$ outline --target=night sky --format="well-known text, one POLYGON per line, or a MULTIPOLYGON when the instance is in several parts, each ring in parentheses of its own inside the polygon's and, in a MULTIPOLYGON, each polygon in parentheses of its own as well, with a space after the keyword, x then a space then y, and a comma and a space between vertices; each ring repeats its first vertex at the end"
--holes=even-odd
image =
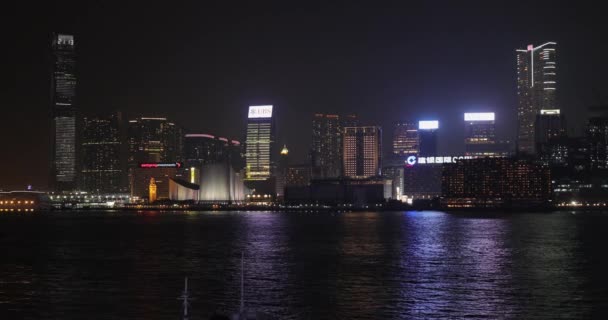
POLYGON ((15 36, 15 43, 9 46, 15 56, 10 62, 16 71, 16 85, 5 95, 0 133, 0 189, 24 188, 29 182, 36 188, 45 188, 49 178, 50 113, 49 34, 54 31, 75 34, 78 54, 78 109, 84 114, 120 110, 130 116, 165 116, 194 131, 244 139, 247 105, 274 104, 278 127, 278 143, 287 143, 295 162, 304 162, 310 144, 312 112, 357 113, 364 123, 383 125, 386 151, 389 147, 390 125, 395 120, 434 118, 440 119, 440 150, 444 155, 463 151, 463 111, 496 111, 499 138, 513 139, 515 135, 516 101, 515 49, 552 40, 558 42, 558 99, 572 132, 580 134, 588 104, 608 103, 608 49, 603 12, 595 5, 560 6, 558 2, 511 1, 489 4, 454 1, 448 6, 439 1, 417 1, 415 6, 402 1, 382 5, 380 1, 318 3, 286 1, 275 3, 253 1, 241 3, 225 1, 214 5, 201 0, 188 4, 140 2, 76 1, 19 5, 7 31, 15 36))

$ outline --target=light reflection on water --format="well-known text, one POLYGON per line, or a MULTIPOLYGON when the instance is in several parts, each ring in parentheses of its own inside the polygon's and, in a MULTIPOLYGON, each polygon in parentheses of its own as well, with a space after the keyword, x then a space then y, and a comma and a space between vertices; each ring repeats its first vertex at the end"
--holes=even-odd
POLYGON ((184 275, 190 277, 193 319, 203 319, 215 310, 235 310, 239 304, 241 251, 245 258, 245 300, 248 307, 289 319, 353 318, 361 319, 395 318, 587 318, 602 315, 607 309, 608 281, 605 276, 608 263, 603 246, 607 238, 608 216, 600 214, 453 214, 411 211, 407 212, 370 212, 339 214, 249 212, 125 213, 56 213, 48 215, 0 217, 0 249, 4 253, 0 268, 0 310, 6 310, 14 318, 46 319, 91 317, 99 319, 139 318, 154 319, 175 318, 179 313, 179 295, 184 275))

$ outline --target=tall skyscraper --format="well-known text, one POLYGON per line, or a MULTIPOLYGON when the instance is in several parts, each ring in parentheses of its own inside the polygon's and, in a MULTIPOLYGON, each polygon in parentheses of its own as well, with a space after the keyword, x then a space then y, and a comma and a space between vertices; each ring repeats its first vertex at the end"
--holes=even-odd
POLYGON ((80 189, 90 192, 103 193, 117 193, 126 191, 126 167, 124 164, 125 159, 123 150, 122 131, 122 118, 120 113, 116 113, 105 116, 100 116, 84 117, 82 121, 81 145, 80 152, 81 156, 80 177, 81 184, 80 189))
POLYGON ((464 113, 465 129, 465 155, 478 156, 496 156, 494 148, 496 143, 495 134, 495 114, 492 112, 488 112, 484 113, 464 113))
POLYGON ((272 176, 274 168, 274 162, 273 155, 275 140, 275 136, 272 113, 273 109, 273 105, 264 105, 260 106, 249 106, 246 140, 246 180, 252 181, 259 180, 267 180, 272 176))
POLYGON ((289 167, 289 151, 285 144, 279 154, 279 161, 277 161, 276 180, 276 193, 277 197, 283 197, 287 179, 287 171, 289 167))
POLYGON ((419 122, 418 126, 419 142, 419 154, 424 157, 437 155, 437 151, 438 137, 437 137, 439 126, 439 122, 436 120, 424 120, 419 122))
POLYGON ((77 176, 77 164, 76 117, 75 100, 77 79, 76 74, 76 60, 74 36, 65 34, 53 34, 51 43, 53 60, 52 67, 51 88, 52 120, 52 182, 52 188, 58 191, 72 190, 76 188, 77 176))
POLYGON ((518 135, 517 140, 518 148, 518 152, 531 154, 535 154, 535 145, 534 141, 535 133, 535 123, 536 115, 543 109, 558 109, 556 101, 556 42, 548 42, 539 46, 528 45, 527 49, 517 49, 517 67, 518 107, 518 135))
POLYGON ((331 178, 340 176, 342 169, 342 128, 339 115, 323 114, 315 114, 312 121, 312 146, 311 155, 312 165, 320 178, 331 178))
POLYGON ((382 161, 382 131, 380 127, 374 126, 367 126, 363 127, 344 127, 343 156, 344 176, 351 178, 366 178, 381 175, 382 161))
POLYGON ((416 123, 410 122, 396 122, 394 126, 393 135, 393 154, 398 156, 413 155, 417 155, 419 152, 419 143, 418 128, 416 123))

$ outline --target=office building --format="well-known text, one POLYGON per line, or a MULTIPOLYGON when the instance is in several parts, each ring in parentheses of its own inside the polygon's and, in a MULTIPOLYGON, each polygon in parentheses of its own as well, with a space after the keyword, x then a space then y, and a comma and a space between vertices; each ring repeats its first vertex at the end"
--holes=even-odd
POLYGON ((81 156, 80 173, 80 190, 95 193, 115 193, 126 192, 127 186, 126 168, 125 163, 126 160, 123 139, 123 134, 122 117, 120 113, 115 113, 104 116, 85 116, 82 120, 81 143, 80 152, 81 156))
POLYGON ((443 165, 442 178, 442 204, 448 207, 459 208, 467 207, 474 208, 496 207, 503 208, 530 208, 547 206, 551 198, 551 177, 549 167, 532 161, 510 158, 493 158, 485 157, 474 159, 464 159, 443 165))
POLYGON ((338 115, 326 114, 315 114, 312 121, 312 146, 311 155, 312 165, 317 173, 316 177, 321 178, 340 177, 342 170, 342 123, 338 115))
POLYGON ((272 115, 273 109, 273 105, 264 105, 262 106, 249 106, 246 140, 246 180, 251 181, 263 181, 271 178, 274 168, 275 129, 272 115))
POLYGON ((367 178, 381 175, 382 161, 382 131, 380 127, 376 126, 366 126, 362 127, 344 127, 343 150, 343 158, 344 176, 351 178, 367 178))
POLYGON ((77 182, 77 143, 76 104, 76 86, 77 82, 76 71, 76 60, 74 36, 65 34, 53 34, 51 43, 52 53, 51 99, 52 115, 52 149, 51 182, 52 188, 58 191, 75 190, 77 182))
POLYGON ((284 145, 279 155, 279 160, 277 161, 276 178, 276 197, 282 198, 284 194, 284 189, 286 185, 288 169, 289 165, 289 151, 285 145, 284 145))
POLYGON ((518 152, 530 154, 535 154, 535 145, 534 141, 535 133, 535 122, 536 116, 542 109, 549 110, 559 109, 556 102, 556 90, 557 86, 556 75, 556 42, 548 42, 538 46, 528 45, 527 49, 520 49, 516 50, 517 56, 517 77, 518 103, 518 135, 517 140, 518 152))
POLYGON ((290 165, 287 170, 286 182, 286 186, 305 186, 309 185, 312 178, 312 174, 310 165, 304 164, 298 165, 290 165))
POLYGON ((183 141, 183 131, 181 127, 163 117, 142 117, 129 121, 128 128, 129 162, 129 167, 136 167, 138 163, 147 162, 175 162, 182 161, 183 141))
POLYGON ((586 134, 588 141, 588 150, 591 169, 608 169, 608 106, 594 106, 589 108, 590 116, 586 130, 586 134))
POLYGON ((419 152, 419 144, 418 127, 416 123, 412 122, 395 122, 393 130, 393 137, 392 152, 394 155, 401 156, 417 155, 419 152))
POLYGON ((424 157, 435 156, 437 155, 438 136, 439 122, 436 120, 425 120, 423 121, 419 121, 418 127, 419 143, 419 155, 424 157))
POLYGON ((496 148, 495 125, 495 114, 492 112, 487 112, 483 113, 464 113, 465 129, 465 155, 486 156, 497 156, 496 148))

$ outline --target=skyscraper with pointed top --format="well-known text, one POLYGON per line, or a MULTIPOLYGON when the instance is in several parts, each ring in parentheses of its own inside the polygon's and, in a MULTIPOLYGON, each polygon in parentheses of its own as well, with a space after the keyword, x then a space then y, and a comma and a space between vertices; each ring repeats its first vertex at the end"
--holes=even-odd
POLYGON ((521 153, 531 154, 535 154, 535 120, 541 109, 558 109, 556 101, 556 89, 557 85, 556 76, 556 42, 548 42, 538 46, 528 45, 526 49, 517 49, 517 78, 518 112, 517 151, 521 153))

